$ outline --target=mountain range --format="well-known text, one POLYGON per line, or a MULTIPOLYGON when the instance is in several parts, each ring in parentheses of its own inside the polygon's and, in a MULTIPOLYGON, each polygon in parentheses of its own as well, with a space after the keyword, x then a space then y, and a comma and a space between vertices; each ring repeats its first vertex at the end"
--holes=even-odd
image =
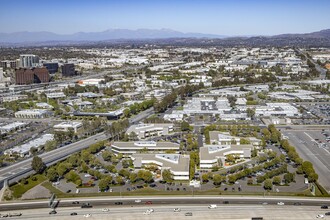
POLYGON ((118 39, 150 39, 173 38, 222 38, 227 37, 222 35, 207 34, 197 33, 185 33, 168 29, 139 29, 135 30, 123 29, 110 29, 100 32, 80 32, 72 34, 58 34, 51 32, 24 32, 4 33, 0 33, 0 42, 5 43, 20 43, 35 42, 58 41, 100 41, 118 39))
POLYGON ((0 33, 0 45, 8 46, 9 45, 19 46, 36 45, 59 45, 82 44, 93 44, 114 43, 118 42, 122 43, 129 42, 155 42, 161 44, 188 45, 209 45, 232 46, 240 45, 253 46, 323 46, 330 47, 330 29, 314 32, 302 34, 285 34, 270 36, 232 36, 196 33, 185 33, 168 29, 139 29, 135 30, 123 29, 110 29, 102 32, 80 32, 72 34, 58 34, 51 32, 26 32, 4 33, 0 33))

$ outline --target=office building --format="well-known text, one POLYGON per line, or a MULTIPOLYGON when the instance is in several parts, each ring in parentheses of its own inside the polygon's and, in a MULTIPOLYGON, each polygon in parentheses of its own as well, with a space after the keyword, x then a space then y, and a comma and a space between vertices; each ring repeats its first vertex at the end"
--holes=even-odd
POLYGON ((50 74, 56 74, 54 73, 58 72, 59 65, 57 64, 59 63, 44 63, 43 66, 46 67, 50 74))
POLYGON ((35 68, 31 69, 21 68, 17 70, 16 69, 15 76, 16 77, 15 80, 17 85, 26 85, 36 83, 45 83, 49 82, 50 79, 48 70, 47 69, 43 67, 44 68, 35 68))
POLYGON ((30 68, 38 66, 39 62, 39 57, 35 55, 31 54, 27 54, 23 55, 20 55, 20 67, 25 68, 30 68))
POLYGON ((167 169, 172 173, 174 181, 175 180, 189 180, 189 164, 190 158, 188 155, 174 154, 155 154, 149 153, 151 154, 135 154, 131 156, 135 169, 139 169, 143 167, 153 166, 157 166, 162 171, 167 169))
POLYGON ((119 154, 120 153, 126 155, 130 155, 138 153, 148 152, 152 153, 163 153, 167 151, 171 151, 178 152, 180 148, 180 145, 175 143, 169 142, 164 142, 144 141, 140 141, 136 142, 115 142, 111 145, 111 149, 115 154, 119 154))
POLYGON ((67 77, 75 76, 76 74, 76 73, 75 69, 74 64, 64 64, 62 67, 62 76, 67 77))

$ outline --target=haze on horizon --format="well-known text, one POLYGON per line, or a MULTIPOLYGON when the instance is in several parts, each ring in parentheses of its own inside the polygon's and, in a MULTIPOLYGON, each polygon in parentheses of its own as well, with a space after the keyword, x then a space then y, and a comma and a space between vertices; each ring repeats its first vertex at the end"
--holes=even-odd
POLYGON ((143 28, 150 29, 160 29, 165 28, 187 33, 190 32, 233 36, 238 35, 273 35, 287 33, 306 33, 330 28, 330 16, 328 12, 330 1, 326 0, 283 0, 271 1, 249 0, 207 0, 203 1, 191 0, 161 0, 157 1, 149 0, 133 0, 113 1, 99 0, 95 1, 83 0, 61 0, 53 1, 31 0, 27 1, 21 0, 1 0, 3 10, 0 15, 0 32, 7 33, 26 31, 36 32, 41 31, 47 31, 59 34, 70 34, 78 32, 98 32, 113 28, 128 29, 134 30, 143 28))

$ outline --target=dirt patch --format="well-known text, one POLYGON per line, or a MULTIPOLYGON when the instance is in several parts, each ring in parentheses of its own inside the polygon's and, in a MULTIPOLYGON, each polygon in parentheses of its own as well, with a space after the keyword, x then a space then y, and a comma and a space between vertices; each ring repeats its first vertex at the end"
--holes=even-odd
POLYGON ((34 199, 49 198, 51 195, 50 191, 41 185, 37 185, 37 186, 29 190, 25 193, 23 194, 22 199, 34 199))

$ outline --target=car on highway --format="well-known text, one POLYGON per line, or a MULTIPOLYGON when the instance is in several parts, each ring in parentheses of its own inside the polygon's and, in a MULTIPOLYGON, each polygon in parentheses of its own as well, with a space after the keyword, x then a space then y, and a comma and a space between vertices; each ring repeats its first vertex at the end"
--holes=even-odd
POLYGON ((84 217, 87 218, 91 217, 93 215, 89 214, 85 214, 84 217))
POLYGON ((326 212, 325 214, 326 216, 330 216, 330 212, 326 212))
POLYGON ((328 206, 327 205, 323 205, 322 204, 321 209, 328 209, 328 206))
POLYGON ((137 203, 141 203, 141 200, 139 199, 137 199, 133 202, 137 203))
POLYGON ((147 211, 143 212, 144 215, 150 215, 151 213, 147 211))
POLYGON ((79 201, 73 201, 72 204, 79 204, 79 201))
POLYGON ((284 206, 282 205, 286 205, 282 202, 278 202, 277 205, 284 206))
POLYGON ((53 210, 48 213, 50 214, 56 214, 58 213, 54 210, 53 210))
POLYGON ((103 212, 109 212, 111 210, 107 208, 103 208, 102 211, 103 212))
POLYGON ((70 213, 71 216, 74 216, 78 214, 75 212, 70 213))
POLYGON ((212 204, 207 207, 210 209, 216 209, 217 207, 217 205, 216 204, 212 204))
POLYGON ((148 201, 144 203, 147 205, 149 205, 153 204, 152 201, 148 201))
POLYGON ((292 205, 299 206, 303 204, 299 202, 295 202, 296 203, 292 203, 294 204, 292 205))
POLYGON ((268 205, 268 203, 267 202, 263 202, 262 205, 268 205))
POLYGON ((179 208, 174 208, 174 212, 180 212, 182 210, 179 208))
POLYGON ((147 211, 151 213, 154 212, 154 209, 150 208, 152 209, 147 209, 147 211))
POLYGON ((118 205, 123 205, 123 202, 116 202, 113 204, 118 205))
POLYGON ((317 216, 316 214, 316 218, 322 218, 326 217, 322 214, 318 214, 317 216))
POLYGON ((192 212, 188 212, 184 214, 186 215, 184 216, 193 216, 192 212))

